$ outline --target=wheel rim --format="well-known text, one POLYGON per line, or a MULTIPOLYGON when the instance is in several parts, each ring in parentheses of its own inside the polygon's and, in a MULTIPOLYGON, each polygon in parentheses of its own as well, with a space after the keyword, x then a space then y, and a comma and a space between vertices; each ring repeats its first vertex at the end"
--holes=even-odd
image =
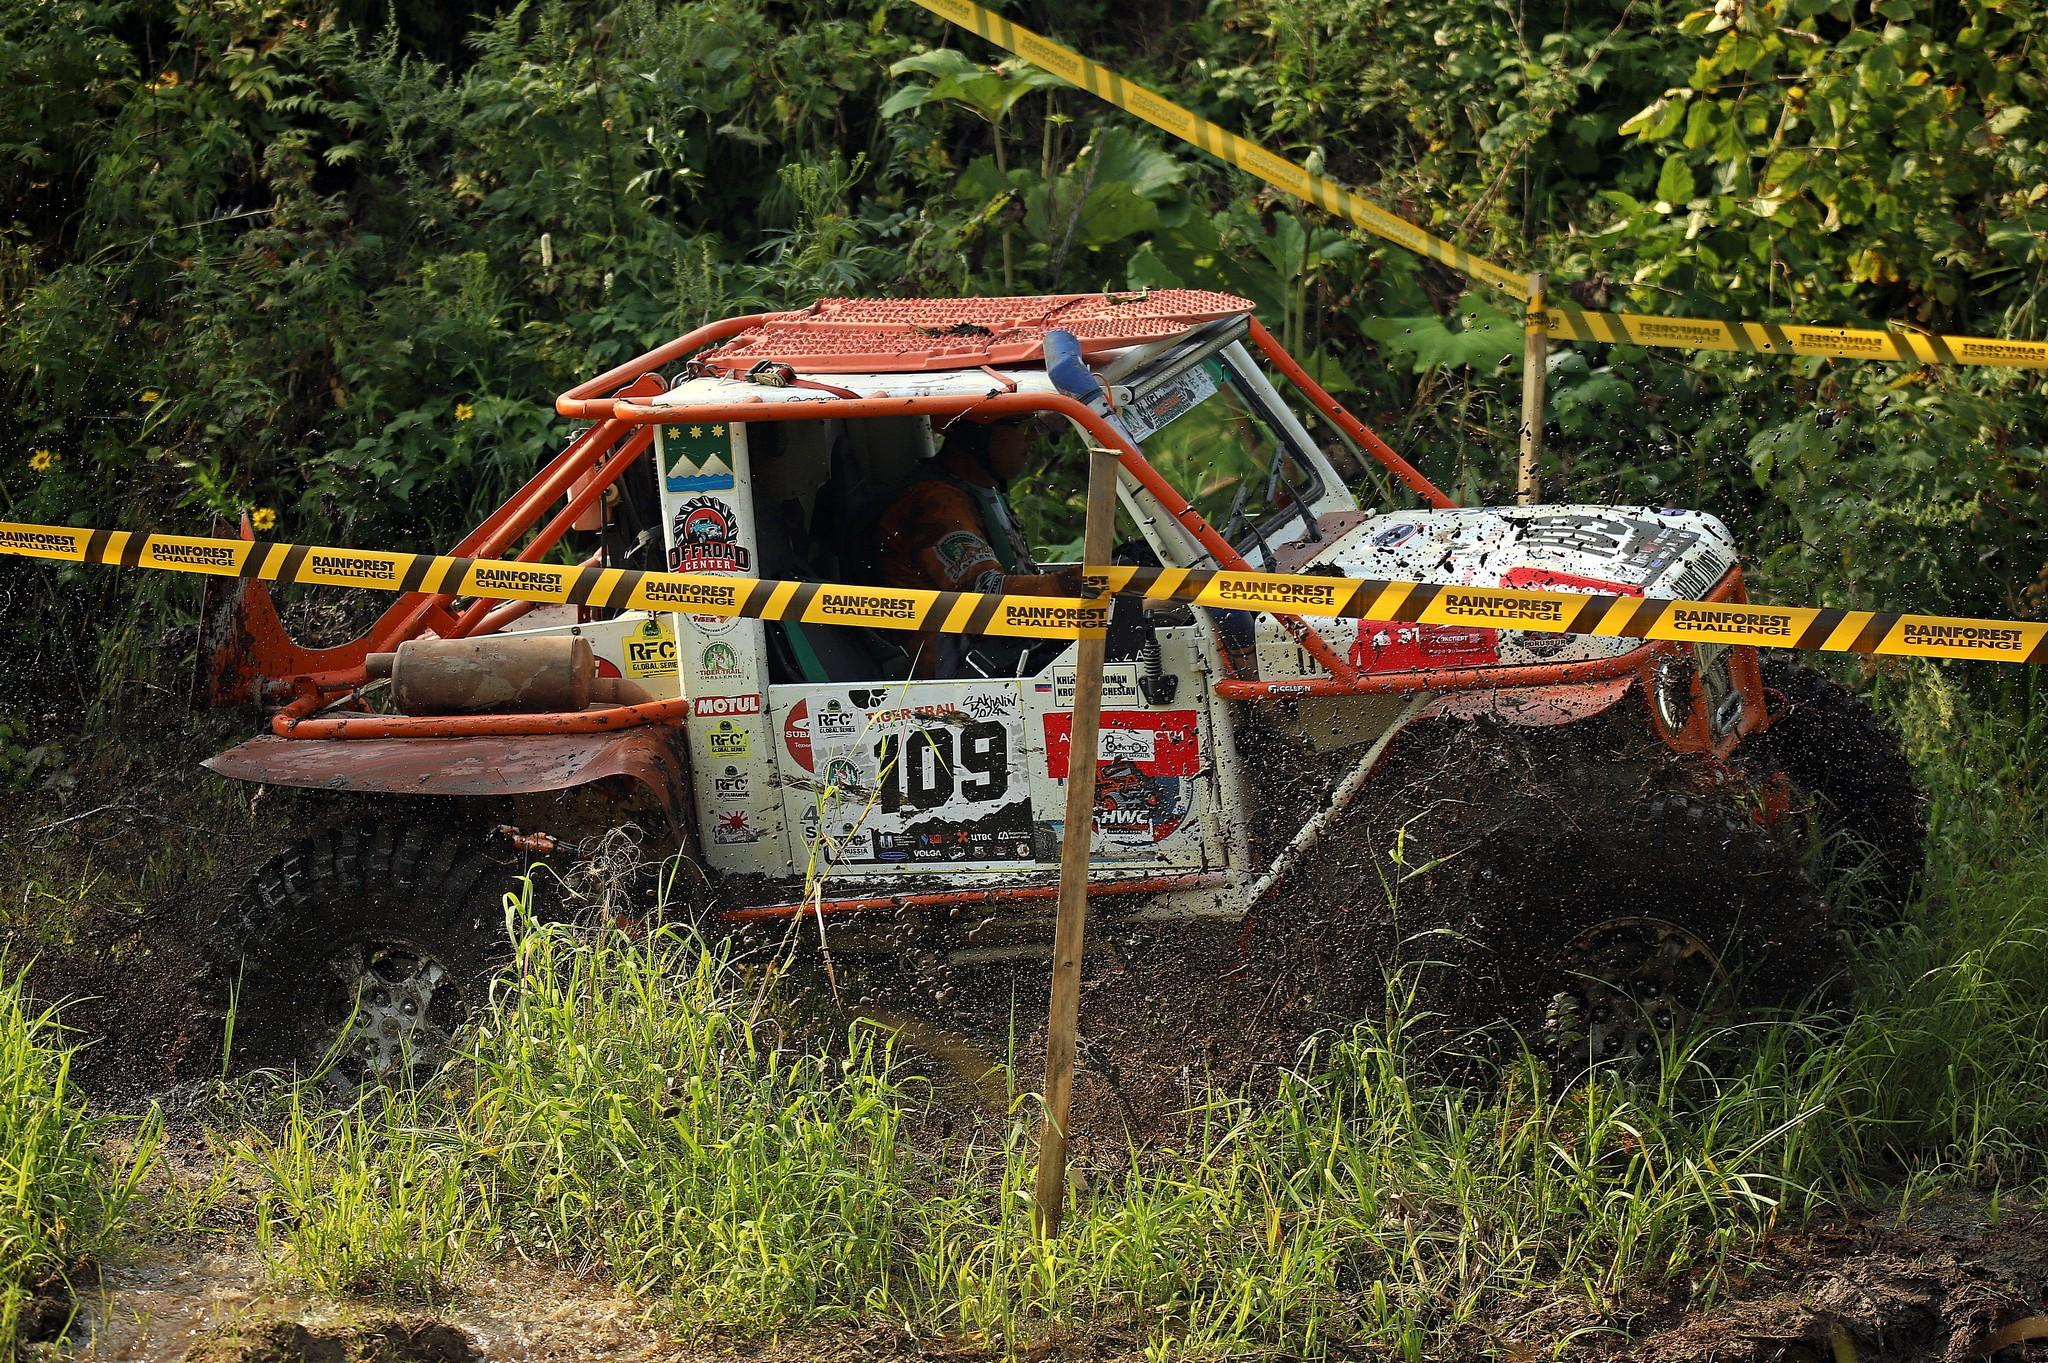
POLYGON ((1675 1041, 1689 1029, 1729 977, 1717 954, 1695 934, 1670 921, 1651 917, 1623 917, 1602 922, 1578 934, 1559 952, 1556 963, 1565 978, 1546 1010, 1544 1030, 1557 1059, 1632 1073, 1654 1072, 1675 1041))
POLYGON ((337 985, 331 1022, 320 1042, 320 1059, 332 1059, 330 1074, 359 1083, 399 1078, 428 1065, 447 1048, 452 1034, 437 1018, 433 1008, 438 994, 444 1003, 454 991, 448 985, 448 968, 434 954, 418 944, 395 940, 353 943, 330 956, 327 966, 337 985))

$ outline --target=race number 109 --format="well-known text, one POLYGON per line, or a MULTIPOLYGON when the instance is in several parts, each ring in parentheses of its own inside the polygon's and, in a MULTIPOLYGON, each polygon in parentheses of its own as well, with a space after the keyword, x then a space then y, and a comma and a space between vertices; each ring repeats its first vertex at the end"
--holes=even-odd
POLYGON ((1006 727, 996 721, 978 721, 956 728, 933 726, 883 738, 874 749, 879 762, 879 803, 882 813, 896 813, 905 809, 924 811, 936 809, 956 799, 975 804, 1002 799, 1009 789, 1008 742, 1006 727))

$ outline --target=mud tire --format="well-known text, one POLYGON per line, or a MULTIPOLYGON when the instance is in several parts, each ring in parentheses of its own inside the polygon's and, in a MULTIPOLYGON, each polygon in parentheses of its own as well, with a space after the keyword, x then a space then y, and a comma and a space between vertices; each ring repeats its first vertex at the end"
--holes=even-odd
MULTIPOLYGON (((208 998, 225 1033, 230 1000, 234 1010, 230 1064, 239 1069, 270 1066, 312 1071, 350 1015, 354 987, 345 984, 334 963, 356 953, 390 949, 429 959, 439 967, 425 1019, 436 1036, 450 1037, 484 999, 491 976, 512 955, 502 898, 524 869, 516 851, 477 828, 439 817, 404 821, 359 821, 336 825, 308 837, 260 866, 209 940, 208 998)), ((345 1086, 367 1076, 338 1061, 333 1074, 345 1086)), ((429 1047, 410 1066, 416 1072, 431 1058, 429 1047)))
POLYGON ((1917 890, 1926 860, 1926 800, 1897 730, 1862 697, 1798 659, 1765 654, 1760 661, 1778 719, 1753 741, 1758 756, 1789 779, 1820 826, 1814 875, 1830 892, 1860 867, 1868 867, 1856 916, 1840 915, 1861 927, 1881 929, 1901 924, 1917 890))
MULTIPOLYGON (((1296 978, 1310 984, 1328 1021, 1371 1015, 1384 998, 1388 968, 1401 966, 1413 996, 1410 1017, 1428 1039, 1451 1045, 1503 1021, 1558 1062, 1554 1006, 1603 963, 1574 959, 1580 938, 1620 919, 1664 923, 1708 949, 1743 1005, 1793 1002, 1838 980, 1843 953, 1804 865, 1802 842, 1787 822, 1768 829, 1755 820, 1755 793, 1742 783, 1716 783, 1713 774, 1607 717, 1559 728, 1519 728, 1490 721, 1429 723, 1406 735, 1357 808, 1335 833, 1315 884, 1286 888, 1296 978)), ((1688 1001, 1689 1011, 1731 1001, 1723 998, 1688 1001)))

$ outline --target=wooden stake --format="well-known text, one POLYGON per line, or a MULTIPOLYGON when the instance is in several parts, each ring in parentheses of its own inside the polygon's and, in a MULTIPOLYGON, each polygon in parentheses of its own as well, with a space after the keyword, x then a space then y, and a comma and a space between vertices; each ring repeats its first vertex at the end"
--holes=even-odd
POLYGON ((1517 503, 1532 504, 1541 500, 1540 469, 1546 401, 1546 379, 1548 339, 1546 301, 1547 277, 1541 273, 1530 276, 1525 328, 1524 385, 1522 406, 1517 488, 1517 503))
MULTIPOLYGON (((1105 639, 1083 637, 1078 644, 1048 1026, 1044 1089, 1045 1107, 1036 1174, 1035 1226, 1039 1235, 1049 1238, 1058 1235, 1064 1204, 1068 1150, 1067 1127, 1071 1109, 1096 781, 1105 639)), ((1082 562, 1092 565, 1108 563, 1113 535, 1117 460, 1112 450, 1091 451, 1082 562)))

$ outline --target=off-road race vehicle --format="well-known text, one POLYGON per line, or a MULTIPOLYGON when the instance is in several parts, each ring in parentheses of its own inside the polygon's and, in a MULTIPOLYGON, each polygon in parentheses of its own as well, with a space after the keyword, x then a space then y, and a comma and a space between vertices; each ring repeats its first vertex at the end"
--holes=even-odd
MULTIPOLYGON (((1116 458, 1123 562, 1742 602, 1737 547, 1715 517, 1682 509, 1568 504, 1462 509, 1328 395, 1234 296, 1163 292, 953 300, 841 300, 710 324, 567 392, 557 411, 588 426, 452 554, 538 561, 577 543, 587 572, 555 607, 407 593, 354 643, 312 650, 291 641, 263 584, 228 581, 208 604, 203 681, 214 702, 277 705, 270 731, 208 762, 223 777, 360 795, 360 808, 267 861, 215 938, 223 982, 238 983, 241 1045, 303 1055, 336 1041, 348 1064, 381 1071, 456 1022, 507 945, 501 892, 522 864, 632 820, 683 869, 671 900, 733 925, 814 915, 835 946, 1001 956, 1049 941, 1073 709, 1074 644, 1049 641, 998 664, 973 635, 944 636, 913 679, 913 634, 844 625, 595 609, 585 604, 606 570, 672 570, 816 584, 875 582, 873 526, 952 420, 1039 414, 1065 433, 1025 492, 1073 508, 1091 447, 1116 458), (1104 393, 1091 403, 1047 368, 1046 337, 1069 332, 1104 393)), ((1647 1055, 1733 972, 1774 997, 1820 984, 1846 896, 1824 894, 1815 874, 1861 859, 1863 902, 1898 905, 1921 862, 1921 813, 1897 740, 1854 695, 1804 667, 1745 648, 1230 611, 1117 598, 1108 641, 1091 889, 1096 914, 1166 932, 1221 918, 1339 1012, 1382 988, 1381 965, 1400 946, 1443 964, 1444 995, 1525 1021, 1559 1050, 1610 1059, 1647 1055)))

